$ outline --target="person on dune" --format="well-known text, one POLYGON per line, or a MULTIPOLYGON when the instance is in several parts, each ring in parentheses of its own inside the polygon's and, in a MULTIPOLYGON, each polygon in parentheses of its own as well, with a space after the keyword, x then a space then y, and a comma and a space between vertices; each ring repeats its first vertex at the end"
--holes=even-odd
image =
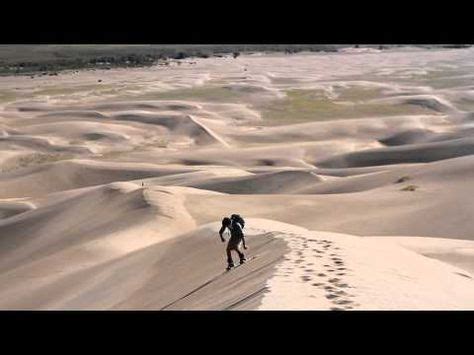
POLYGON ((231 253, 231 251, 235 251, 238 253, 240 260, 240 264, 242 264, 246 261, 244 253, 241 251, 240 247, 242 244, 244 249, 248 249, 245 242, 245 237, 243 231, 243 222, 240 221, 241 218, 236 218, 233 214, 231 218, 225 217, 222 221, 222 226, 219 232, 220 237, 222 242, 226 241, 223 235, 226 228, 230 230, 230 238, 226 248, 227 260, 228 265, 226 270, 230 270, 234 265, 231 253))

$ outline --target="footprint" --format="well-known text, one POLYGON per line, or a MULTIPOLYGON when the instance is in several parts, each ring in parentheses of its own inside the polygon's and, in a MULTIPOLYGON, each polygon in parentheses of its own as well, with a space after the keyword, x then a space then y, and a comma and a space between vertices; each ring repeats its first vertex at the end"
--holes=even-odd
POLYGON ((338 300, 332 301, 336 304, 341 305, 352 304, 353 302, 354 301, 347 300, 341 299, 343 300, 338 300))
POLYGON ((312 273, 313 272, 315 271, 312 269, 305 269, 304 271, 312 273))
POLYGON ((330 310, 335 311, 344 311, 345 309, 337 307, 331 307, 330 310))
POLYGON ((454 272, 454 273, 467 278, 472 279, 472 277, 468 275, 458 272, 454 272))
POLYGON ((338 273, 335 275, 339 276, 343 276, 347 274, 343 273, 338 273))
POLYGON ((330 281, 328 282, 332 283, 336 283, 340 281, 342 281, 338 278, 333 278, 328 280, 330 281))
POLYGON ((328 299, 332 299, 340 297, 338 296, 340 295, 332 294, 328 294, 324 296, 328 299))
POLYGON ((324 285, 325 284, 320 282, 318 283, 313 283, 312 286, 314 286, 319 287, 324 285))
POLYGON ((351 287, 347 284, 343 283, 336 283, 335 286, 343 288, 349 288, 351 287))
POLYGON ((301 276, 301 279, 305 282, 311 281, 311 277, 309 276, 308 276, 304 275, 306 276, 301 276))
POLYGON ((346 270, 346 268, 342 267, 338 268, 336 269, 338 270, 346 270))
POLYGON ((327 275, 323 273, 318 273, 317 276, 321 277, 325 277, 327 275))

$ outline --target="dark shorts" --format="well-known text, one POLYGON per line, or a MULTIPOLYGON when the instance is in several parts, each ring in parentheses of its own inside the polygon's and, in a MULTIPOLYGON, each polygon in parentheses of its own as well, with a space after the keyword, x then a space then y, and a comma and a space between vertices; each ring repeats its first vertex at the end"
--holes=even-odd
POLYGON ((240 246, 242 242, 242 240, 241 238, 237 239, 231 238, 228 243, 227 245, 227 249, 234 250, 240 250, 240 246))

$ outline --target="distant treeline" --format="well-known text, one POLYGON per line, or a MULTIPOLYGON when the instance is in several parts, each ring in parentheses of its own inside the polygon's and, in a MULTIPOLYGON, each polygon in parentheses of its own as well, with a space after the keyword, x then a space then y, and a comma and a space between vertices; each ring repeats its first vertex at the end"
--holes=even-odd
MULTIPOLYGON (((350 47, 355 45, 319 45, 309 44, 293 45, 277 44, 275 45, 0 45, 0 75, 56 75, 58 71, 65 70, 94 69, 109 69, 115 67, 135 67, 152 65, 161 62, 165 63, 173 59, 179 60, 191 57, 206 58, 214 56, 232 55, 235 59, 241 53, 264 52, 281 52, 289 54, 305 51, 320 52, 335 52, 344 47, 350 47)), ((369 47, 384 49, 390 47, 388 46, 373 45, 369 47)), ((445 45, 445 47, 454 48, 464 47, 462 45, 445 45)))
POLYGON ((99 68, 106 69, 117 67, 132 67, 153 65, 160 61, 166 62, 171 59, 183 59, 191 57, 206 58, 213 56, 231 55, 237 57, 243 52, 273 52, 277 51, 289 53, 304 51, 337 51, 337 46, 321 45, 15 45, 11 46, 0 46, 0 74, 7 75, 13 74, 28 75, 40 73, 54 75, 56 71, 66 70, 99 68))

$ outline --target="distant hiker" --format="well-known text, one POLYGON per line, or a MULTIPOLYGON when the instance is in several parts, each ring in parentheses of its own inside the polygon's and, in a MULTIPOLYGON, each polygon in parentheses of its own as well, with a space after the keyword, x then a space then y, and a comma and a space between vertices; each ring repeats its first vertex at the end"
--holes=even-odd
POLYGON ((143 188, 144 184, 143 181, 141 185, 143 188))
MULTIPOLYGON (((239 254, 240 264, 244 264, 246 260, 244 255, 240 248, 242 243, 244 249, 247 249, 244 234, 242 230, 244 226, 235 218, 233 219, 226 217, 222 219, 222 226, 219 232, 220 237, 222 242, 226 241, 223 235, 223 233, 227 227, 230 232, 230 238, 226 248, 227 260, 228 265, 226 270, 230 270, 234 265, 231 253, 232 250, 236 251, 239 254)), ((237 215, 232 216, 237 216, 243 221, 241 217, 237 215)))

